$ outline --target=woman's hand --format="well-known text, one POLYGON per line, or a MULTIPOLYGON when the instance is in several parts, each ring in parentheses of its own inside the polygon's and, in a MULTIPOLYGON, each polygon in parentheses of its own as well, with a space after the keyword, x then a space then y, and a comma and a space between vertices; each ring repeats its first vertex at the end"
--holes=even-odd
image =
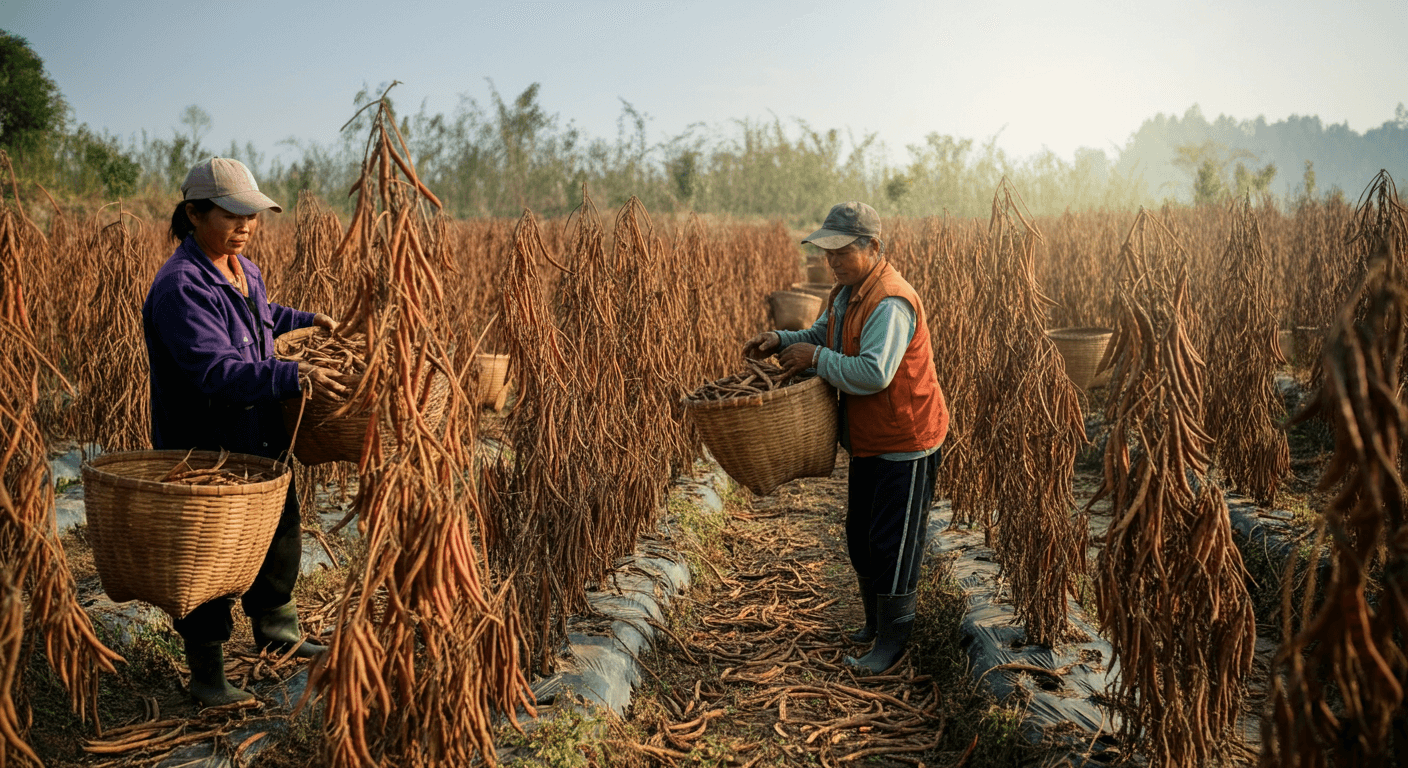
POLYGON ((298 362, 300 383, 310 388, 312 399, 325 402, 340 402, 345 399, 348 393, 347 387, 340 381, 341 375, 335 370, 319 367, 310 363, 298 362))
POLYGON ((755 359, 764 359, 778 350, 781 346, 780 337, 775 331, 768 331, 751 338, 744 346, 743 352, 745 356, 755 359))
POLYGON ((809 343, 795 343, 787 347, 779 356, 779 362, 789 375, 794 375, 812 367, 814 357, 817 353, 817 346, 809 343))
POLYGON ((339 325, 338 321, 325 314, 317 313, 314 317, 314 325, 320 327, 324 328, 330 332, 335 332, 339 325))

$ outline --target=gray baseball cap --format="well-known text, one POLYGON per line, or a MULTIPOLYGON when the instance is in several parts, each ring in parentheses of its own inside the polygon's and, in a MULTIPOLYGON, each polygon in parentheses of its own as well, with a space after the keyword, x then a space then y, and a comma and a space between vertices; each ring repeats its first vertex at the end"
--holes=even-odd
POLYGON ((853 201, 833 205, 821 227, 801 242, 810 243, 827 250, 841 249, 861 236, 878 237, 881 233, 881 222, 878 213, 868 205, 860 202, 853 201))
POLYGON ((248 215, 271 209, 276 212, 282 213, 282 208, 270 198, 260 192, 252 174, 246 166, 236 159, 213 157, 198 164, 191 169, 181 187, 184 200, 209 199, 221 208, 239 215, 248 215))

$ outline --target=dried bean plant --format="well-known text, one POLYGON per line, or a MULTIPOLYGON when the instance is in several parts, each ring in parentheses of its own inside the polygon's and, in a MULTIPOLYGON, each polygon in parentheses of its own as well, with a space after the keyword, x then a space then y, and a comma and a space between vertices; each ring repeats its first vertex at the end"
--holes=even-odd
POLYGON ((1286 434, 1276 423, 1286 412, 1275 383, 1275 373, 1286 361, 1281 350, 1266 251, 1260 226, 1248 199, 1233 204, 1232 229, 1217 272, 1222 278, 1209 327, 1209 354, 1206 423, 1214 440, 1214 462, 1230 486, 1253 496, 1260 504, 1273 505, 1281 479, 1289 473, 1289 446, 1286 434))
POLYGON ((991 537, 997 559, 1012 586, 1014 607, 1026 630, 1026 642, 1051 646, 1068 635, 1067 596, 1075 591, 1077 577, 1085 572, 1086 520, 1077 510, 1072 492, 1075 455, 1086 439, 1077 390, 1066 374, 1062 357, 1045 332, 1045 314, 1051 303, 1039 290, 1034 270, 1034 253, 1042 237, 1019 208, 1020 199, 1004 179, 994 198, 987 245, 980 259, 985 273, 977 309, 995 355, 976 362, 983 397, 978 417, 986 428, 973 436, 973 450, 989 467, 991 501, 996 511, 991 537))
MULTIPOLYGON (((493 523, 489 548, 497 571, 520 584, 521 612, 527 623, 528 654, 537 672, 549 673, 556 642, 564 636, 566 613, 585 607, 584 585, 589 567, 582 549, 591 536, 587 498, 580 494, 586 475, 571 464, 574 444, 585 450, 590 444, 577 409, 587 405, 576 398, 569 356, 576 357, 575 347, 554 323, 537 263, 547 257, 533 214, 526 211, 517 228, 502 278, 502 335, 507 351, 516 362, 517 403, 506 427, 508 449, 491 473, 493 523)), ((587 258, 575 260, 581 270, 593 269, 588 262, 600 248, 600 230, 589 220, 592 210, 585 211, 577 248, 587 258)), ((578 340, 587 343, 615 344, 614 333, 608 338, 578 340)), ((603 309, 600 323, 614 322, 603 309)))
POLYGON ((1100 626, 1113 647, 1119 677, 1111 693, 1124 710, 1120 733, 1127 743, 1139 743, 1154 766, 1202 766, 1225 760, 1238 742, 1235 728, 1255 643, 1255 623, 1240 552, 1233 543, 1223 492, 1207 479, 1211 438, 1202 427, 1204 363, 1186 336, 1188 305, 1185 255, 1168 229, 1146 210, 1140 212, 1122 249, 1119 312, 1114 338, 1105 356, 1115 367, 1105 416, 1113 427, 1105 449, 1103 482, 1090 504, 1109 497, 1113 515, 1098 561, 1095 584, 1100 626))
POLYGON ((1378 238, 1369 254, 1369 272, 1359 290, 1349 297, 1325 345, 1321 363, 1324 381, 1315 401, 1298 419, 1317 414, 1329 419, 1335 432, 1335 453, 1321 480, 1320 489, 1337 491, 1319 526, 1313 553, 1328 543, 1331 568, 1328 582, 1318 589, 1313 568, 1303 590, 1299 615, 1309 617, 1301 627, 1294 626, 1292 579, 1283 587, 1283 642, 1273 665, 1271 704, 1263 725, 1262 766, 1301 768, 1337 765, 1374 766, 1399 765, 1405 745, 1404 688, 1408 681, 1408 660, 1403 643, 1408 627, 1408 496, 1404 480, 1404 441, 1408 434, 1408 413, 1404 393, 1404 366, 1408 356, 1408 282, 1399 250, 1403 209, 1391 195, 1366 202, 1382 209, 1378 238), (1370 592, 1375 575, 1382 581, 1376 595, 1370 592))
MULTIPOLYGON (((74 711, 97 722, 98 680, 100 671, 115 672, 114 662, 122 660, 96 637, 89 619, 79 603, 75 584, 58 536, 54 514, 54 488, 48 468, 45 438, 36 420, 41 370, 55 375, 56 380, 66 386, 41 353, 29 318, 23 279, 31 259, 46 257, 46 252, 26 253, 21 245, 20 229, 30 225, 16 198, 13 209, 0 196, 0 765, 39 765, 39 757, 24 741, 31 719, 20 703, 25 663, 35 647, 42 642, 47 660, 70 697, 74 711)), ((0 151, 0 163, 9 171, 8 158, 0 151)))
POLYGON ((985 489, 991 467, 975 442, 982 429, 976 404, 983 394, 978 369, 992 353, 990 337, 973 308, 977 300, 980 245, 985 236, 977 221, 967 222, 946 217, 931 217, 918 222, 895 220, 885 222, 883 230, 889 233, 887 256, 924 300, 934 354, 936 373, 950 411, 949 431, 944 443, 942 467, 937 479, 936 494, 951 500, 955 524, 970 525, 988 522, 992 506, 985 489))
POLYGON ((92 245, 98 256, 87 266, 96 272, 96 286, 84 304, 78 338, 84 341, 83 347, 74 351, 71 361, 79 396, 74 404, 74 432, 82 440, 95 442, 107 451, 149 449, 151 424, 148 358, 143 339, 142 307, 153 276, 143 255, 152 253, 138 237, 147 226, 130 214, 119 212, 117 219, 100 230, 92 245), (128 224, 129 219, 139 229, 135 234, 128 224))
POLYGON ((330 648, 315 668, 311 684, 323 695, 328 760, 332 766, 467 765, 494 762, 492 712, 513 712, 519 704, 532 709, 518 655, 519 631, 508 585, 491 591, 479 546, 483 524, 470 456, 467 411, 472 407, 450 364, 442 291, 433 262, 432 229, 423 203, 439 204, 418 180, 385 100, 375 106, 352 220, 334 259, 346 253, 362 270, 339 333, 364 333, 368 344, 367 370, 349 397, 349 406, 372 413, 362 454, 355 504, 359 530, 367 544, 365 559, 350 570, 330 648), (451 388, 442 425, 426 423, 427 394, 436 375, 448 378, 451 388), (392 423, 396 440, 382 442, 379 420, 392 423))

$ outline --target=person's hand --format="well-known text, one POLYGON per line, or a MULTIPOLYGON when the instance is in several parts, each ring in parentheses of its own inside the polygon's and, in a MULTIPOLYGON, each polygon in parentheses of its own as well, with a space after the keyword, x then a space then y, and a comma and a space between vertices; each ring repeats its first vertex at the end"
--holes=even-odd
POLYGON ((314 325, 320 327, 324 328, 330 332, 335 332, 339 325, 338 321, 325 314, 317 313, 314 317, 314 325))
POLYGON ((744 355, 753 359, 764 359, 777 351, 781 347, 780 336, 774 331, 768 331, 755 336, 745 343, 743 351, 744 355))
POLYGON ((809 343, 795 343, 787 347, 779 356, 779 362, 786 372, 787 376, 795 375, 811 367, 814 355, 816 354, 817 346, 809 343))
POLYGON ((299 362, 299 381, 311 389, 311 398, 318 401, 338 403, 347 397, 348 391, 342 380, 342 376, 335 370, 320 367, 304 362, 299 362))

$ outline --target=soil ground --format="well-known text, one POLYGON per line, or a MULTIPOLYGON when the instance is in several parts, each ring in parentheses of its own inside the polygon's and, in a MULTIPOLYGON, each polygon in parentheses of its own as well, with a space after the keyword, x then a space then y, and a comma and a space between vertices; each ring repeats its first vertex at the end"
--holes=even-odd
POLYGON ((832 478, 795 481, 766 498, 733 499, 721 519, 692 525, 696 583, 688 596, 676 602, 665 639, 642 661, 648 672, 628 718, 614 726, 611 738, 586 750, 591 764, 784 766, 899 765, 958 766, 1029 766, 1050 763, 1054 753, 1028 744, 1018 732, 1021 712, 998 706, 971 681, 959 627, 966 605, 945 562, 929 558, 922 581, 915 636, 905 657, 883 676, 855 677, 842 663, 844 655, 862 655, 867 649, 843 639, 865 620, 853 574, 846 557, 843 528, 847 466, 842 458, 832 478))

